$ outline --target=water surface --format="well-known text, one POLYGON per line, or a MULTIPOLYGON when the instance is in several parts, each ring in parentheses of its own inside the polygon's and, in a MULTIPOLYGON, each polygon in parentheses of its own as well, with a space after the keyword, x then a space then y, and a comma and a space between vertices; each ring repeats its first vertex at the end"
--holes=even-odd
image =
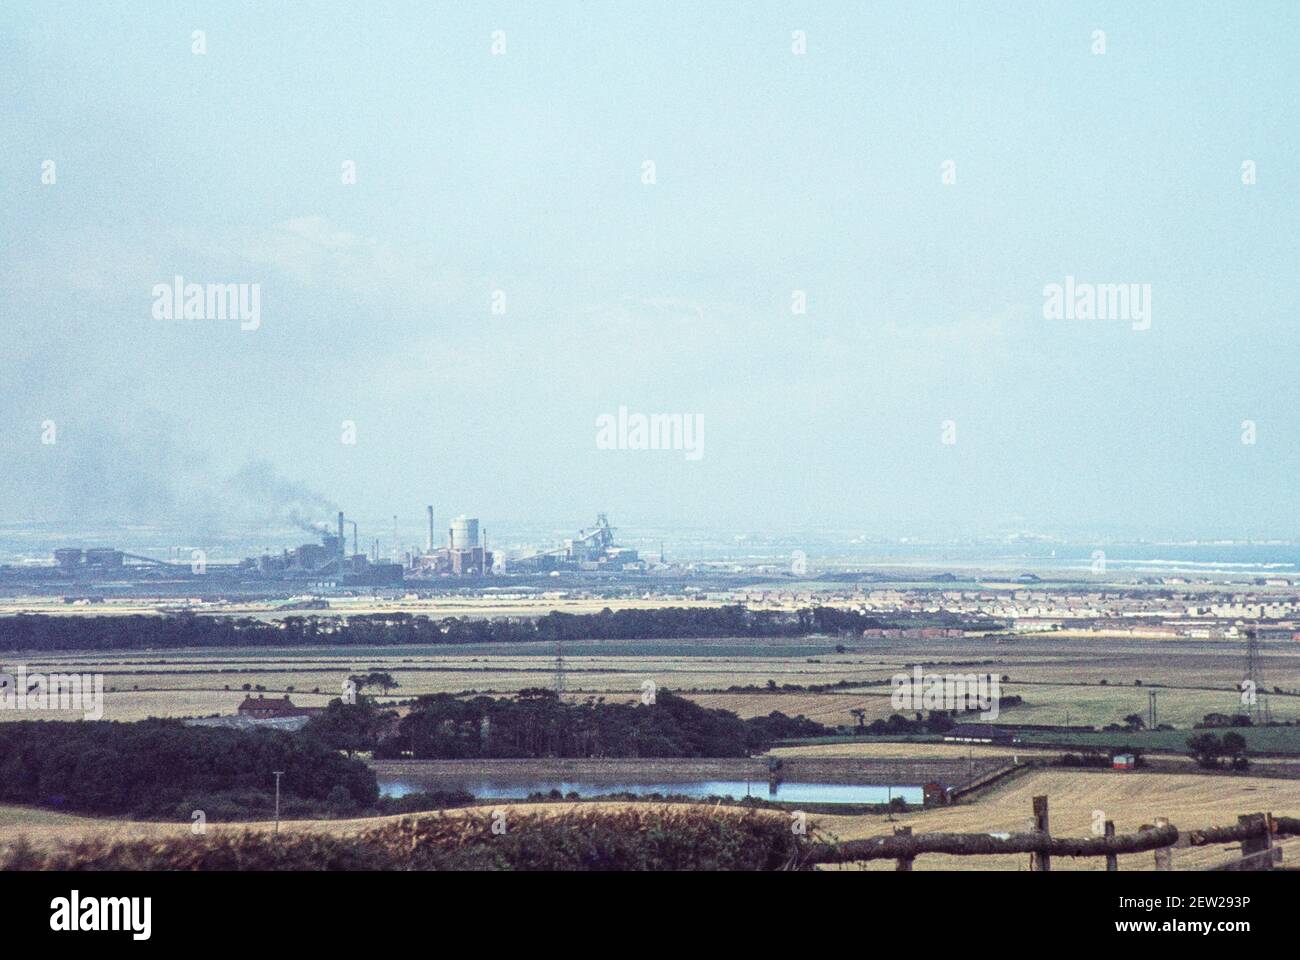
POLYGON ((901 797, 906 803, 920 805, 923 799, 923 789, 919 786, 906 786, 783 782, 771 789, 765 780, 711 780, 645 783, 542 780, 481 779, 458 781, 419 782, 398 777, 380 777, 378 783, 383 796, 399 797, 415 792, 441 790, 461 790, 483 799, 523 799, 532 794, 559 791, 562 796, 574 792, 585 798, 615 794, 649 795, 654 794, 696 797, 720 796, 738 800, 749 796, 779 802, 801 803, 884 804, 901 797))

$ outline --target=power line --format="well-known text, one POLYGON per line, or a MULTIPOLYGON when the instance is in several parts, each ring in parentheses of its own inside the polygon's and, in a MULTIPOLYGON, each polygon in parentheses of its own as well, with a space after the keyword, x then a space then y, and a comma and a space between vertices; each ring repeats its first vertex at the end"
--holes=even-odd
POLYGON ((562 700, 565 692, 565 666, 562 648, 562 642, 558 641, 556 646, 557 652, 555 667, 555 690, 557 698, 562 700))

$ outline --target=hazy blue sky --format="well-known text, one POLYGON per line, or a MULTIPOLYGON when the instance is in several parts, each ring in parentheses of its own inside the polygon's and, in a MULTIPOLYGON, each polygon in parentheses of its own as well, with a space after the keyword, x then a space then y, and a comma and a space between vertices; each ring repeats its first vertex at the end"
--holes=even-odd
POLYGON ((619 524, 772 529, 826 524, 886 535, 1032 531, 1140 536, 1296 536, 1300 445, 1298 177, 1300 173, 1300 5, 1293 3, 468 3, 10 3, 0 10, 0 323, 0 521, 192 517, 197 525, 256 519, 295 497, 373 518, 470 512, 496 523, 585 521, 602 508, 619 524), (261 329, 242 332, 234 321, 155 321, 150 288, 179 274, 188 281, 261 284, 261 329), (1152 325, 1043 319, 1043 288, 1070 275, 1082 282, 1151 284, 1152 325), (597 450, 596 416, 619 409, 701 415, 705 453, 597 450), (807 291, 807 315, 791 314, 792 290, 807 291), (340 443, 342 420, 356 421, 357 445, 340 443), (807 54, 792 53, 792 31, 806 30, 807 54), (942 421, 956 421, 956 444, 941 444, 942 421), (1242 161, 1257 163, 1257 184, 1242 184, 1242 161), (494 289, 506 291, 506 314, 490 312, 494 289), (1242 420, 1256 422, 1257 443, 1242 444, 1242 420), (44 420, 57 424, 57 443, 40 443, 44 420), (207 53, 192 53, 192 31, 205 30, 207 53), (345 160, 356 161, 357 183, 340 182, 345 160), (57 182, 42 184, 43 161, 56 161, 57 182), (492 55, 494 30, 505 31, 506 54, 492 55), (655 162, 657 183, 642 184, 643 161, 655 162), (940 181, 944 161, 955 161, 957 183, 940 181), (1106 53, 1092 53, 1095 29, 1106 31, 1106 53))

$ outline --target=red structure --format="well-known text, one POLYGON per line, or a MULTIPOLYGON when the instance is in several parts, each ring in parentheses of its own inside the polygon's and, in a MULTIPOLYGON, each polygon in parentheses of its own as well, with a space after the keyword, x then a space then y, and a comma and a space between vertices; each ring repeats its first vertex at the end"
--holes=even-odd
POLYGON ((282 699, 247 696, 238 709, 238 714, 257 719, 267 719, 291 717, 308 717, 321 712, 319 708, 298 707, 292 703, 286 693, 282 699))

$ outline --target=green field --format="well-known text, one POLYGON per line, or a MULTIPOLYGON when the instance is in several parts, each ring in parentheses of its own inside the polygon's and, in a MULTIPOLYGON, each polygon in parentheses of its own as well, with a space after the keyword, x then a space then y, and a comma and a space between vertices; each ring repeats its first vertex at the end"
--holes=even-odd
MULTIPOLYGON (((1300 726, 1280 726, 1276 727, 1257 727, 1220 728, 1205 731, 1185 729, 1129 732, 1104 731, 1088 732, 1026 731, 1017 734, 1022 746, 1050 748, 1109 748, 1130 747, 1152 753, 1189 753, 1186 743, 1189 737, 1205 732, 1221 735, 1230 729, 1245 738, 1250 753, 1300 757, 1300 726)), ((858 744, 910 743, 945 743, 942 736, 930 734, 912 735, 828 737, 781 741, 779 747, 858 744)), ((961 750, 965 744, 952 744, 954 750, 961 750)), ((1015 745, 1008 745, 1004 749, 1013 750, 1015 745)))

